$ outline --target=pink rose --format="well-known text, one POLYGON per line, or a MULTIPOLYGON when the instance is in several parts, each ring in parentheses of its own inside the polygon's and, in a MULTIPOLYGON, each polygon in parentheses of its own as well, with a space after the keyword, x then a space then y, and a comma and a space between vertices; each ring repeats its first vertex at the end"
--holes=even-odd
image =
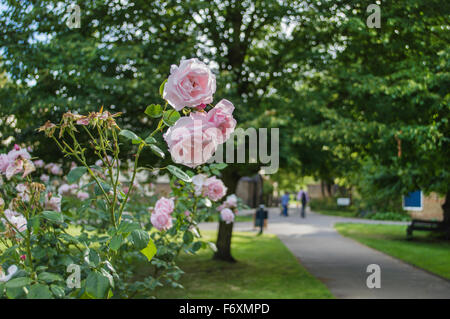
POLYGON ((212 103, 214 94, 216 90, 216 81, 215 76, 211 71, 206 64, 195 58, 181 61, 179 66, 173 65, 171 66, 170 75, 164 87, 163 98, 178 111, 186 107, 196 107, 202 104, 207 104, 212 103))
POLYGON ((77 198, 81 200, 85 200, 89 198, 89 193, 81 191, 79 193, 78 191, 77 198))
POLYGON ((194 186, 195 194, 197 196, 198 196, 202 195, 203 189, 203 187, 207 179, 207 176, 203 174, 198 174, 192 177, 192 182, 194 186))
POLYGON ((172 220, 171 215, 160 212, 154 212, 151 216, 151 222, 154 227, 161 231, 164 230, 170 229, 172 226, 172 220))
POLYGON ((34 163, 35 167, 40 168, 44 167, 45 164, 43 160, 38 160, 34 161, 34 163))
POLYGON ((9 157, 5 154, 0 154, 0 172, 2 173, 6 173, 6 171, 10 163, 9 157))
POLYGON ((235 217, 233 212, 228 208, 224 208, 220 213, 221 219, 227 223, 228 224, 233 222, 235 217))
POLYGON ((232 114, 234 110, 233 104, 229 101, 223 98, 216 106, 207 113, 208 122, 212 124, 216 128, 220 131, 221 135, 217 139, 218 143, 223 143, 230 137, 231 133, 233 133, 237 123, 235 119, 233 118, 232 114))
POLYGON ((156 202, 155 207, 155 213, 161 213, 169 215, 173 212, 174 208, 174 201, 171 199, 167 199, 169 198, 162 197, 156 202))
POLYGON ((58 189, 58 193, 61 195, 69 195, 72 189, 70 185, 66 184, 61 185, 58 189))
POLYGON ((225 202, 226 206, 230 208, 234 208, 237 207, 237 199, 236 195, 233 194, 228 196, 225 202))
POLYGON ((221 180, 216 178, 215 176, 214 176, 207 179, 204 184, 205 192, 209 199, 213 201, 217 201, 221 199, 226 193, 227 189, 221 180))
POLYGON ((190 211, 186 210, 184 213, 185 216, 187 217, 191 214, 190 211))
POLYGON ((45 183, 49 181, 49 176, 45 174, 43 174, 40 176, 40 180, 45 183))
POLYGON ((205 113, 191 113, 190 116, 181 117, 175 124, 174 126, 170 127, 164 135, 164 138, 168 145, 173 161, 193 168, 206 162, 212 157, 217 148, 218 144, 216 140, 218 130, 214 128, 211 124, 207 122, 207 118, 205 113))
POLYGON ((54 211, 61 212, 61 197, 59 196, 52 196, 52 194, 48 193, 46 197, 45 204, 45 209, 46 209, 54 211))

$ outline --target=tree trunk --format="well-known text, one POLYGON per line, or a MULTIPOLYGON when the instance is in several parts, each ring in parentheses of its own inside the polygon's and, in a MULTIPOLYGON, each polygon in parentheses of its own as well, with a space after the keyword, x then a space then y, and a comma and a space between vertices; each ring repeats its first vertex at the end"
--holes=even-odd
POLYGON ((442 206, 444 217, 444 223, 450 224, 450 189, 446 194, 445 202, 442 206))
POLYGON ((236 262, 236 260, 232 257, 231 252, 231 241, 232 235, 233 223, 228 224, 223 221, 219 221, 219 225, 218 234, 216 245, 217 246, 217 250, 213 258, 219 260, 230 262, 236 262))

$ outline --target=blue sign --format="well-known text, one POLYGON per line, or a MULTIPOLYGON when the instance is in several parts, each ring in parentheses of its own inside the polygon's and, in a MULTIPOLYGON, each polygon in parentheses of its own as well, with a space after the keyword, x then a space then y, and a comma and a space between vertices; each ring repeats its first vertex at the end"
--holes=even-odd
POLYGON ((403 209, 405 210, 420 211, 423 209, 423 198, 422 191, 418 190, 419 191, 414 191, 409 193, 405 196, 403 196, 403 209))

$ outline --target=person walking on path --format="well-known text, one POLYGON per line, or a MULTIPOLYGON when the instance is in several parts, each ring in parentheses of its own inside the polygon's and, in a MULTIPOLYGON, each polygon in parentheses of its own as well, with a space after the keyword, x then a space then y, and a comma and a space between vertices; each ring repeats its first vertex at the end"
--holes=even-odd
POLYGON ((260 229, 258 235, 261 235, 263 232, 263 228, 266 228, 267 226, 268 212, 265 208, 264 204, 261 204, 257 210, 255 216, 256 214, 255 218, 256 226, 261 228, 260 229))
POLYGON ((305 218, 305 216, 306 206, 309 201, 309 197, 307 191, 303 189, 301 189, 297 195, 297 200, 301 202, 302 206, 301 213, 301 217, 304 218, 305 218))
POLYGON ((288 206, 290 197, 288 192, 285 192, 281 199, 282 209, 283 207, 281 214, 279 215, 282 215, 286 217, 288 216, 288 206))

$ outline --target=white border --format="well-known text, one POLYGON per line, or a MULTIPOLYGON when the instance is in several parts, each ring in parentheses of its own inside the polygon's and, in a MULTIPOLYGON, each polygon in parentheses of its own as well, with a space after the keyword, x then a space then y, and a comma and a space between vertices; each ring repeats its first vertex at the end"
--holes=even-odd
POLYGON ((423 209, 423 193, 420 189, 420 207, 417 207, 405 206, 405 196, 402 196, 402 204, 403 210, 412 211, 422 211, 423 209))

